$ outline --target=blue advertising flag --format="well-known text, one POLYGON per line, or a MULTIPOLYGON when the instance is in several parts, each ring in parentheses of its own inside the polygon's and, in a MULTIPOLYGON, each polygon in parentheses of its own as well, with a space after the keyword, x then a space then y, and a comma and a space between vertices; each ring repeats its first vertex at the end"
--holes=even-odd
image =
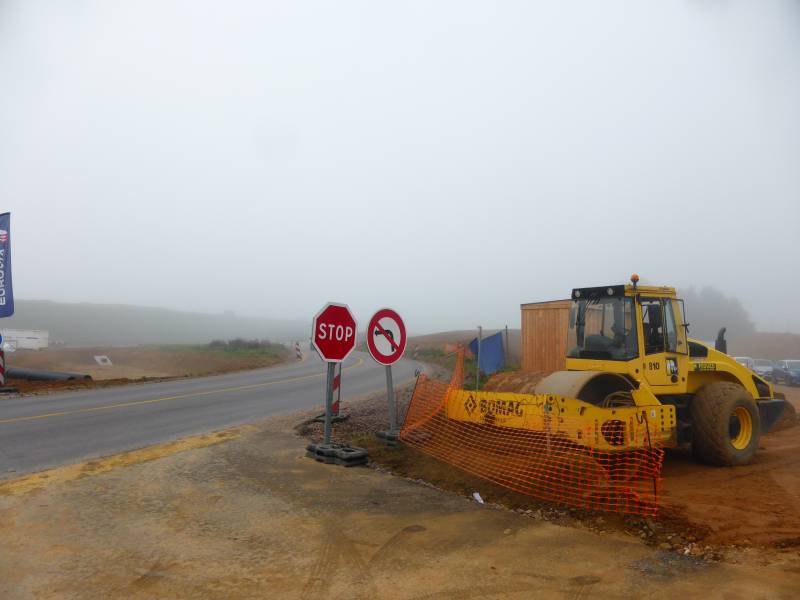
MULTIPOLYGON (((480 369, 484 374, 489 375, 494 373, 501 369, 505 364, 505 357, 503 339, 503 333, 499 332, 481 340, 480 351, 480 369)), ((469 348, 472 353, 477 355, 478 347, 478 341, 476 337, 469 343, 469 348)))
POLYGON ((10 225, 10 213, 4 213, 0 215, 0 318, 11 316, 14 312, 14 306, 11 267, 11 248, 10 225))

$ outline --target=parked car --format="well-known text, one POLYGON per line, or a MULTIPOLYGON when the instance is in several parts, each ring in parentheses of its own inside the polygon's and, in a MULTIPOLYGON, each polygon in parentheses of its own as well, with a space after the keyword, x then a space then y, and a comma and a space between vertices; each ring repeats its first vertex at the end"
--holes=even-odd
POLYGON ((741 357, 734 357, 734 360, 738 362, 749 369, 753 370, 754 366, 754 360, 749 357, 745 357, 739 356, 741 357))
POLYGON ((754 359, 754 365, 752 369, 756 374, 768 381, 772 381, 773 375, 773 371, 775 366, 773 361, 766 359, 754 359))
POLYGON ((774 383, 782 383, 792 385, 800 385, 800 360, 794 359, 784 359, 776 363, 773 378, 774 383))

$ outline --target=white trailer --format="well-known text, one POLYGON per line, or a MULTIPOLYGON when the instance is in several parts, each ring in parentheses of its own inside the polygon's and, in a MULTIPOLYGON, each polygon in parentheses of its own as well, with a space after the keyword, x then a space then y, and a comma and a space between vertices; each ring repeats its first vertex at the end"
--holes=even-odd
POLYGON ((2 345, 4 350, 11 351, 23 349, 30 350, 40 350, 48 348, 49 344, 49 331, 45 330, 13 329, 2 329, 0 333, 3 339, 2 345))

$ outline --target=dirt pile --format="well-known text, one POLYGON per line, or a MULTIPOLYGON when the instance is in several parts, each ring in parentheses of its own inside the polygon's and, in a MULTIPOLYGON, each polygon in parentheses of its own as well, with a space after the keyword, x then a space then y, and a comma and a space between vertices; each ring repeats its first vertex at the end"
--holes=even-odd
POLYGON ((497 373, 490 377, 487 383, 482 386, 485 391, 510 392, 529 394, 533 394, 536 386, 547 374, 543 372, 534 372, 513 371, 497 373))
MULTIPOLYGON (((365 400, 353 402, 342 402, 341 415, 344 419, 335 423, 333 434, 336 441, 350 441, 371 435, 378 431, 387 430, 389 425, 389 416, 388 405, 385 392, 365 400)), ((298 434, 315 442, 321 441, 323 436, 323 422, 315 421, 313 417, 296 425, 295 430, 298 434)), ((395 392, 398 413, 398 424, 403 422, 413 390, 413 386, 395 392)))

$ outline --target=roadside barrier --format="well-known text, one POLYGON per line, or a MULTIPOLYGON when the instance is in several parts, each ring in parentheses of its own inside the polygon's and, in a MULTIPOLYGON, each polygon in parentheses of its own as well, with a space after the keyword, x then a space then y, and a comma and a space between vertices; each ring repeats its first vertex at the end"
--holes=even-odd
POLYGON ((643 515, 657 514, 664 451, 651 422, 629 411, 626 419, 599 421, 562 416, 558 408, 563 400, 553 396, 463 391, 463 348, 459 353, 452 380, 449 384, 420 376, 410 403, 400 437, 404 443, 461 469, 507 488, 548 502, 595 510, 643 515))

